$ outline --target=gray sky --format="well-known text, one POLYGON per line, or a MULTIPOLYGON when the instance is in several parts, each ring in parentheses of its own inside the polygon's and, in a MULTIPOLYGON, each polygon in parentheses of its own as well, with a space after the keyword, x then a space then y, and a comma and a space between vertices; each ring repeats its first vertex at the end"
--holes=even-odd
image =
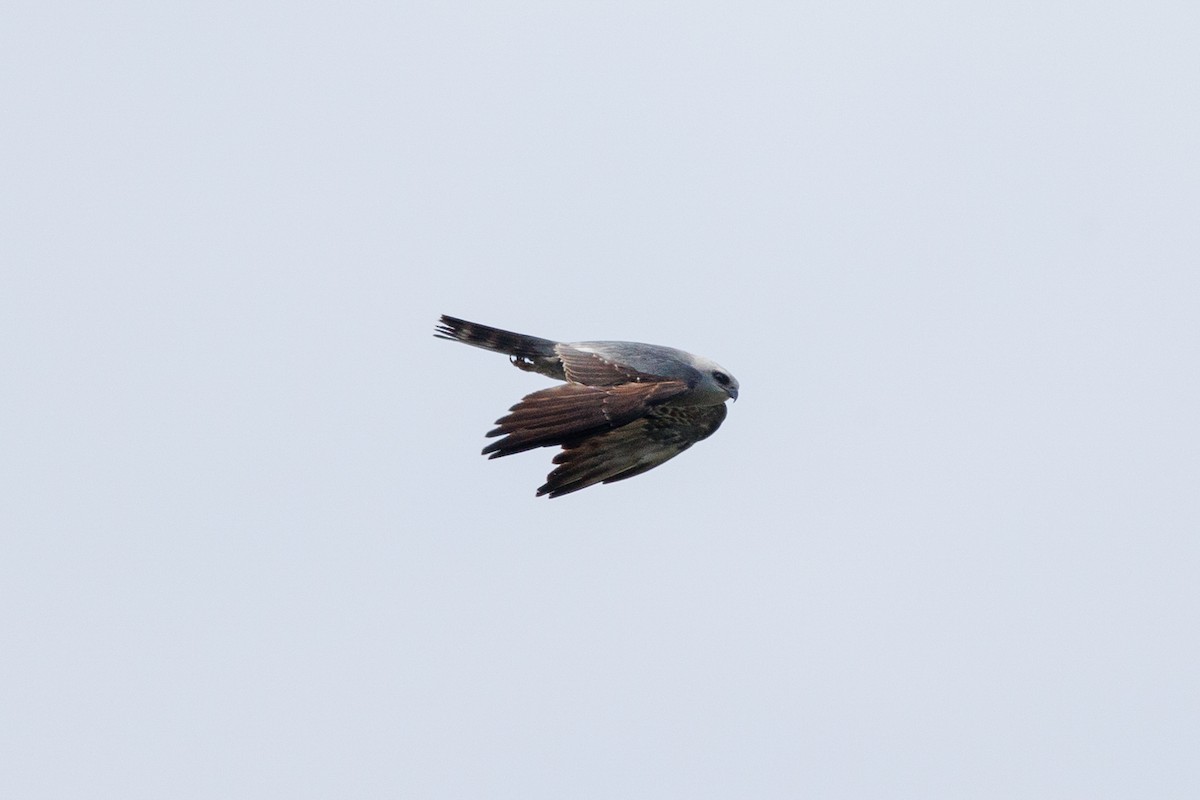
POLYGON ((0 461, 5 551, 0 563, 0 796, 18 798, 784 798, 1128 798, 1200 796, 1200 376, 1200 18, 1193 3, 648 4, 17 3, 0 32, 3 109, 0 207, 0 461), (550 466, 550 450, 490 462, 478 455, 491 420, 546 380, 511 369, 501 357, 431 338, 440 312, 556 339, 640 339, 713 357, 740 378, 742 395, 718 435, 647 476, 551 501, 533 497, 550 466))

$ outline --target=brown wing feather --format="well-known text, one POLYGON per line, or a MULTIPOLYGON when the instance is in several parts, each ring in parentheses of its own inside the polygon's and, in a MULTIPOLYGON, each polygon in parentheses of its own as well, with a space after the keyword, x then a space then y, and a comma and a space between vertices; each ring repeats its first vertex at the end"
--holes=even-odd
POLYGON ((536 491, 538 495, 548 494, 551 498, 579 490, 599 482, 609 483, 638 475, 660 465, 716 431, 726 416, 726 405, 711 406, 655 407, 644 416, 616 429, 564 444, 564 449, 552 460, 559 466, 548 475, 546 483, 536 491))
POLYGON ((618 364, 594 353, 578 349, 566 344, 557 344, 555 350, 561 361, 566 378, 573 382, 593 386, 611 386, 630 383, 653 381, 662 381, 662 378, 642 373, 629 367, 618 364))
POLYGON ((510 409, 510 413, 496 422, 497 427, 488 433, 489 437, 504 436, 482 450, 493 458, 544 446, 562 445, 588 435, 621 427, 646 414, 648 410, 686 391, 687 385, 676 380, 595 387, 571 383, 542 390, 528 395, 510 409))

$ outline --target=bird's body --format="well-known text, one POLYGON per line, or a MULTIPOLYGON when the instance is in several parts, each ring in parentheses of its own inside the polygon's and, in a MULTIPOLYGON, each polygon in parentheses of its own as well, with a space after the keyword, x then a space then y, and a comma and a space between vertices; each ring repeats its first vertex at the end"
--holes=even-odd
POLYGON ((487 435, 501 438, 482 450, 493 458, 544 446, 561 446, 564 450, 553 459, 557 466, 537 493, 555 497, 601 482, 608 483, 637 475, 661 464, 717 430, 726 415, 725 400, 738 398, 738 382, 716 363, 674 348, 632 342, 606 341, 563 343, 506 331, 442 315, 435 335, 508 355, 515 366, 566 382, 525 396, 487 435))

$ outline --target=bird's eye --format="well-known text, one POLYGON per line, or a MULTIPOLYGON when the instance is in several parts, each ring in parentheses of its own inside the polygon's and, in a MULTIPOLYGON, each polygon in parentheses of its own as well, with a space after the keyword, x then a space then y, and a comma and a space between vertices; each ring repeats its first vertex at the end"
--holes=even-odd
POLYGON ((722 372, 718 371, 712 373, 713 377, 719 385, 725 386, 729 384, 730 380, 729 376, 722 372))

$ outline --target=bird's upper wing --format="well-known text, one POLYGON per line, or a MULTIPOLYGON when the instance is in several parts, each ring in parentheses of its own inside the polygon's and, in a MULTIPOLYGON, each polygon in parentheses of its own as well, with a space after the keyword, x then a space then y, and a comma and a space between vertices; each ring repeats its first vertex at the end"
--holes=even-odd
POLYGON ((626 365, 620 363, 610 356, 572 345, 559 343, 554 348, 561 361, 567 380, 591 386, 610 386, 634 382, 663 381, 662 377, 646 374, 626 365))
POLYGON ((609 483, 638 475, 665 462, 716 431, 724 420, 727 410, 724 404, 708 406, 661 406, 653 408, 644 416, 621 427, 565 444, 563 451, 552 460, 559 466, 548 475, 547 482, 537 490, 538 496, 548 494, 552 498, 582 489, 599 482, 609 483))
POLYGON ((497 427, 488 433, 489 437, 504 436, 482 451, 493 458, 544 446, 565 444, 589 435, 617 428, 644 416, 649 410, 689 390, 687 384, 679 381, 650 381, 600 386, 592 386, 570 383, 538 391, 528 395, 510 409, 510 413, 496 422, 497 427))

